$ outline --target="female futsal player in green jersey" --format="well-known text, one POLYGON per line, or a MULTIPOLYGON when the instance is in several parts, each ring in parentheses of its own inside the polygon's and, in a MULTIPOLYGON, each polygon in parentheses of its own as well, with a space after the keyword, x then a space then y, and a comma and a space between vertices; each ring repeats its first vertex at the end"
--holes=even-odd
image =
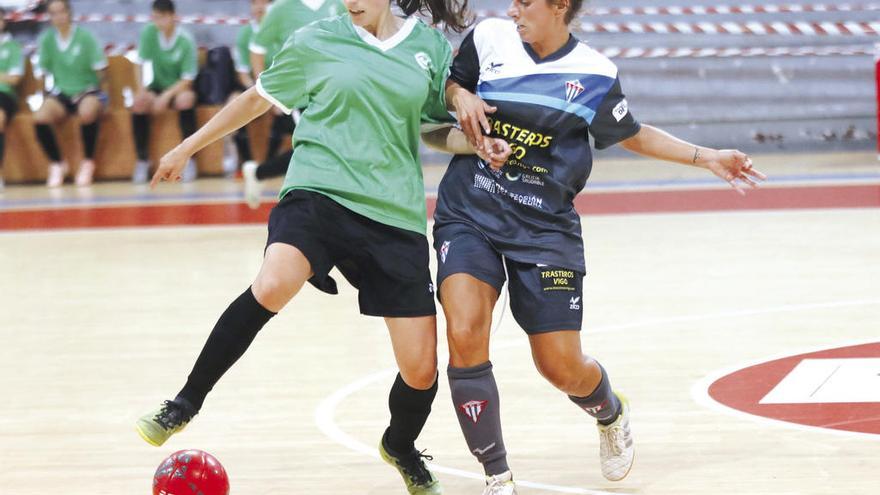
MULTIPOLYGON (((380 442, 381 457, 399 470, 411 494, 442 493, 438 482, 413 445, 426 420, 437 389, 436 325, 433 286, 428 266, 425 196, 418 150, 421 123, 436 123, 448 118, 444 90, 452 50, 441 33, 413 17, 394 17, 388 0, 346 0, 347 15, 317 21, 293 33, 270 67, 251 88, 216 115, 208 124, 164 157, 151 183, 178 179, 188 159, 201 148, 248 123, 274 105, 288 113, 295 108, 306 108, 296 132, 294 152, 279 203, 270 215, 268 240, 262 267, 253 284, 231 304, 218 321, 178 397, 137 421, 140 434, 151 444, 159 445, 190 421, 222 374, 243 354, 261 328, 297 294, 306 281, 327 292, 336 293, 335 282, 327 274, 335 265, 358 290, 361 313, 385 318, 400 372, 390 392, 391 421, 380 442)), ((420 10, 453 28, 463 29, 466 5, 449 0, 430 0, 399 3, 408 16, 420 10)))

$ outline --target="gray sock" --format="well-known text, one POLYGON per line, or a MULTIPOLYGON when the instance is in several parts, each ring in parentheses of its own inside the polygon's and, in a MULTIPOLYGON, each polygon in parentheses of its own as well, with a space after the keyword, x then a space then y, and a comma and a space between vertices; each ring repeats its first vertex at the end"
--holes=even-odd
POLYGON ((600 424, 607 425, 613 423, 619 415, 621 410, 621 405, 619 400, 613 392, 605 369, 600 364, 599 366, 602 376, 600 382, 596 388, 590 395, 583 397, 569 396, 570 400, 580 407, 591 416, 597 419, 600 424))
POLYGON ((455 368, 450 365, 447 369, 452 398, 459 422, 469 448, 483 466, 486 474, 490 476, 500 474, 509 470, 501 431, 499 394, 492 370, 492 363, 488 361, 480 365, 468 368, 455 368))

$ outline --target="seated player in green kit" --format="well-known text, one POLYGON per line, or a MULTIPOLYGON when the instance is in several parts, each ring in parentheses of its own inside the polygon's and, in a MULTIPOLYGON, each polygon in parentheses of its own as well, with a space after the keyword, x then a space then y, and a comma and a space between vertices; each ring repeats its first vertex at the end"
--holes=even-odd
POLYGON ((37 137, 50 162, 48 173, 47 186, 53 188, 61 186, 70 167, 62 160, 57 141, 51 126, 59 123, 71 116, 78 115, 80 120, 85 159, 78 168, 75 181, 78 186, 87 186, 91 184, 95 168, 94 158, 100 117, 107 103, 104 74, 108 64, 101 45, 92 33, 82 27, 73 24, 69 0, 50 0, 47 9, 52 26, 42 33, 38 42, 38 54, 37 75, 43 78, 44 97, 42 105, 34 114, 37 137))
MULTIPOLYGON (((192 86, 198 72, 197 47, 191 34, 179 27, 175 15, 175 3, 171 0, 154 0, 152 7, 152 22, 143 29, 138 47, 138 67, 136 81, 137 89, 133 107, 133 130, 138 159, 133 176, 133 183, 145 183, 149 175, 149 156, 150 116, 173 109, 179 111, 180 129, 185 139, 196 131, 196 116, 195 112, 196 96, 192 86)), ((185 181, 194 180, 197 174, 194 160, 190 160, 182 176, 185 181)))
POLYGON ((24 66, 21 45, 12 39, 11 35, 5 32, 5 10, 0 6, 0 192, 4 187, 2 169, 5 146, 5 130, 18 108, 17 96, 14 88, 20 81, 24 73, 24 66))

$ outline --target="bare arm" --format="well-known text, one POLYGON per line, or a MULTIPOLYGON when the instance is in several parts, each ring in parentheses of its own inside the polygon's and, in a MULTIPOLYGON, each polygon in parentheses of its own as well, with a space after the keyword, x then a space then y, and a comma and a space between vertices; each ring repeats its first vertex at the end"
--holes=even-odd
POLYGON ((501 139, 482 136, 483 146, 476 150, 462 130, 450 125, 422 133, 422 138, 426 145, 437 150, 453 154, 476 154, 494 169, 500 169, 506 162, 512 150, 507 142, 501 139))
POLYGON ((250 55, 250 60, 252 69, 252 73, 257 77, 265 70, 265 54, 257 53, 251 50, 250 55))
POLYGON ((186 163, 193 155, 207 146, 228 134, 242 127, 264 113, 271 107, 271 103, 258 94, 256 88, 252 87, 234 99, 195 133, 169 152, 161 159, 159 167, 150 183, 152 188, 162 180, 178 180, 186 163))
POLYGON ((758 185, 756 181, 766 179, 765 175, 752 167, 752 162, 748 155, 737 150, 717 150, 710 148, 698 146, 675 137, 664 131, 649 125, 643 125, 636 135, 621 142, 621 146, 634 153, 653 158, 707 169, 728 183, 740 193, 744 192, 737 180, 754 188, 758 185))
POLYGON ((497 108, 489 105, 469 91, 450 79, 446 85, 446 100, 447 108, 455 112, 460 126, 468 140, 477 145, 481 136, 489 134, 491 130, 487 115, 495 112, 497 108))

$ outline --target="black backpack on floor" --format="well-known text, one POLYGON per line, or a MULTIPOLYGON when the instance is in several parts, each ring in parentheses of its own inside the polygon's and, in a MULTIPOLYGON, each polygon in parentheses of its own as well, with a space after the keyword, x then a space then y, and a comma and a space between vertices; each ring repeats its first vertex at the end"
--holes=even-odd
POLYGON ((232 91, 237 85, 236 73, 232 56, 229 48, 225 46, 208 49, 205 65, 201 68, 195 81, 195 87, 199 104, 210 105, 225 105, 232 91))

